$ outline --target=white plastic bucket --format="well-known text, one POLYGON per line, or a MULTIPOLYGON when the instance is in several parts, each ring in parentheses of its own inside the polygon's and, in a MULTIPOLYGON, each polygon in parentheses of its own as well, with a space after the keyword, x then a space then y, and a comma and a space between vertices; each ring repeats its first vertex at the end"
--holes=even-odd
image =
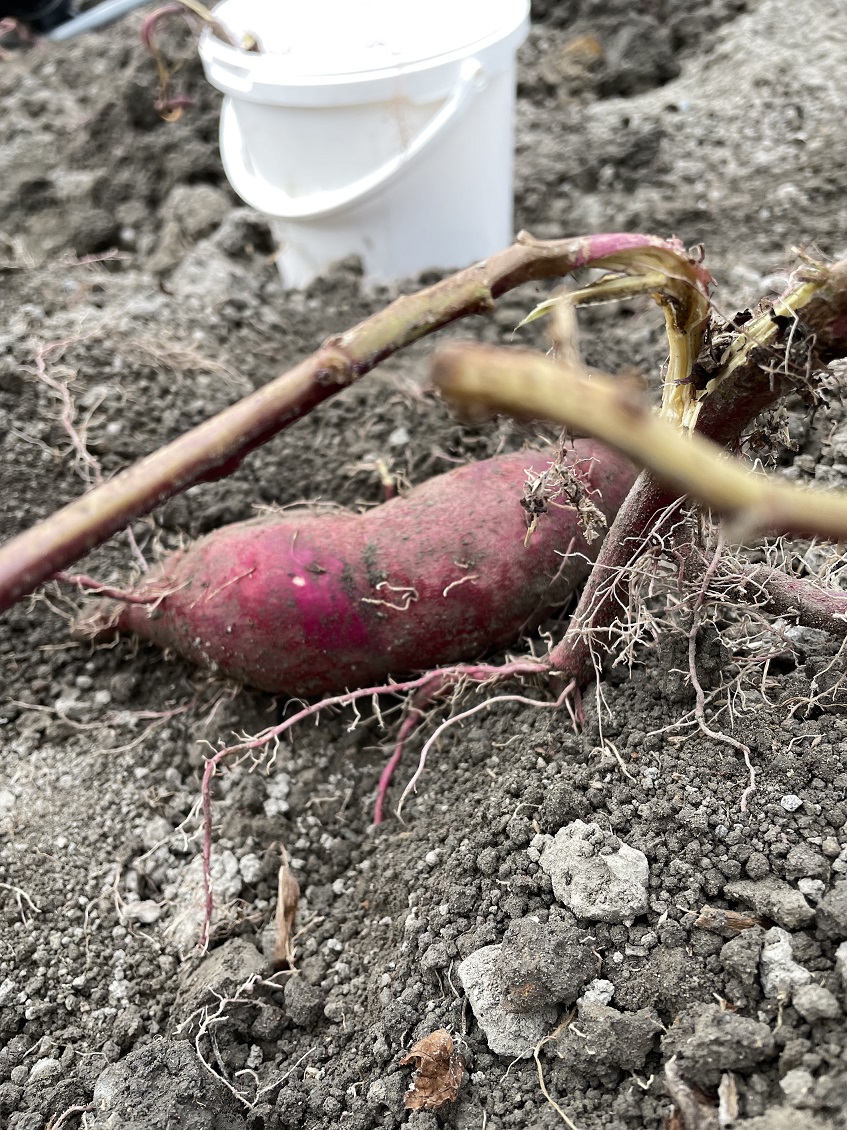
POLYGON ((279 248, 278 263, 285 285, 302 288, 335 261, 355 253, 361 257, 368 281, 383 282, 415 275, 427 268, 456 268, 487 257, 511 242, 515 79, 515 55, 528 30, 528 0, 302 0, 225 0, 213 10, 239 43, 251 33, 262 48, 257 53, 228 46, 207 30, 200 39, 200 53, 208 80, 226 94, 221 111, 220 141, 223 164, 230 183, 242 199, 270 217, 279 248))

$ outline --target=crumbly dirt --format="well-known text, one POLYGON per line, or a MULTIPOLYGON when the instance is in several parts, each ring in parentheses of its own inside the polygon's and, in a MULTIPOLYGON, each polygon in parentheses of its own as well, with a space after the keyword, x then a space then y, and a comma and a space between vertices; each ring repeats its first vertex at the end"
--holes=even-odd
MULTIPOLYGON (((846 960, 835 956, 847 933, 847 735, 840 641, 713 608, 697 656, 713 725, 748 744, 757 791, 740 752, 692 727, 685 615, 638 652, 635 668, 610 667, 576 734, 566 714, 501 703, 446 732, 404 814, 373 829, 370 808, 399 714, 339 714, 294 731, 269 763, 236 766, 216 782, 214 842, 221 889, 218 935, 207 958, 192 951, 184 911, 197 887, 199 774, 208 747, 268 724, 283 704, 224 684, 130 640, 92 650, 69 639, 78 595, 53 586, 5 616, 0 641, 0 1122, 17 1130, 63 1127, 370 1128, 604 1128, 847 1128, 846 960), (471 1010, 456 971, 468 954, 502 942, 511 923, 519 959, 561 984, 556 945, 577 935, 613 994, 571 1013, 587 973, 562 992, 557 1022, 573 1021, 532 1060, 494 1055, 471 1010), (647 856, 647 910, 632 921, 580 921, 554 894, 538 846, 576 820, 597 824, 610 852, 619 840, 647 856), (467 1064, 457 1098, 436 1112, 403 1109, 411 1069, 399 1060, 415 1041, 448 1028, 467 1064), (269 966, 282 846, 300 886, 295 976, 269 966), (666 1123, 674 1099, 690 1120, 666 1123), (775 960, 783 987, 766 996, 775 960)), ((0 312, 0 530, 6 538, 277 374, 405 288, 367 292, 349 261, 303 292, 282 292, 267 226, 228 190, 216 145, 219 100, 190 55, 178 79, 196 104, 173 124, 154 114, 154 69, 138 43, 139 16, 69 45, 10 48, 0 60, 0 312), (80 459, 61 424, 61 401, 42 377, 70 384, 90 459, 80 459)), ((520 56, 515 224, 543 237, 630 228, 704 244, 726 313, 780 288, 797 246, 831 258, 847 254, 847 48, 842 6, 821 1, 536 1, 532 33, 520 56)), ((532 438, 511 423, 462 427, 426 388, 428 341, 395 359, 252 456, 229 480, 194 488, 133 528, 148 559, 221 524, 304 499, 364 507, 381 499, 380 460, 404 483, 532 438)), ((637 303, 585 313, 583 347, 591 364, 659 373, 663 337, 655 308, 637 303)), ((790 406, 797 447, 777 459, 792 478, 845 486, 847 432, 838 395, 814 419, 790 406)), ((503 341, 545 290, 534 286, 505 298, 492 317, 447 332, 503 341)), ((86 558, 85 571, 118 582, 135 568, 126 536, 86 558)), ((796 546, 794 563, 839 584, 840 558, 823 547, 796 546)), ((394 807, 423 737, 413 741, 390 798, 394 807)))

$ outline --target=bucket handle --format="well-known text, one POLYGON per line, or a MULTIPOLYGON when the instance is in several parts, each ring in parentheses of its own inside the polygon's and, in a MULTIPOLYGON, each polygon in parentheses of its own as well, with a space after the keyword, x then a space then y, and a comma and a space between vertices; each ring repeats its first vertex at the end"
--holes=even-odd
POLYGON ((464 108, 472 96, 485 87, 485 77, 482 67, 476 59, 465 59, 461 65, 458 81, 440 110, 403 151, 372 172, 343 188, 320 192, 299 198, 291 197, 280 188, 269 185, 256 176, 245 162, 241 144, 227 145, 224 138, 238 129, 231 98, 224 98, 220 120, 221 150, 226 174, 233 188, 249 205, 277 219, 292 221, 313 220, 327 217, 361 202, 391 182, 412 161, 427 149, 464 108))

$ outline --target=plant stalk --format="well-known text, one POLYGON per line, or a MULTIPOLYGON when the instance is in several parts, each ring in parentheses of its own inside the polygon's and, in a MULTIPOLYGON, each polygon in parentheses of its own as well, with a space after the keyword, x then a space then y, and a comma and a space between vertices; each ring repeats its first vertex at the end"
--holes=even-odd
MULTIPOLYGON (((756 416, 798 385, 797 371, 811 372, 847 355, 847 259, 828 267, 801 272, 797 284, 774 305, 774 309, 742 327, 709 384, 691 400, 684 422, 701 436, 733 449, 756 416)), ((546 658, 552 670, 584 687, 612 641, 612 626, 620 614, 625 615, 622 576, 653 538, 662 537, 678 507, 681 493, 649 470, 641 473, 611 527, 564 636, 546 658)), ((786 608, 786 586, 770 585, 760 573, 757 583, 773 590, 773 609, 786 608)), ((815 594, 794 586, 795 601, 806 596, 801 622, 814 615, 815 594)), ((839 608, 828 607, 820 622, 837 626, 839 608)), ((754 584, 747 589, 761 600, 754 584)))
POLYGON ((0 613, 132 522, 193 485, 227 476, 254 449, 362 376, 391 354, 461 317, 489 312, 498 297, 525 282, 563 276, 585 265, 625 270, 627 262, 655 253, 664 261, 673 256, 683 271, 692 272, 691 261, 678 244, 647 235, 624 233, 601 234, 554 241, 539 241, 522 232, 513 246, 418 293, 402 297, 345 333, 329 339, 318 351, 289 371, 90 492, 0 548, 0 613))

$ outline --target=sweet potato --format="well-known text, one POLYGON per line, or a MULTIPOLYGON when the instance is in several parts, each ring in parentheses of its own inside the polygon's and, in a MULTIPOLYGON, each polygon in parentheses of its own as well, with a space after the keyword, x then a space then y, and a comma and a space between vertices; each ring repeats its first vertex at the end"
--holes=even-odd
MULTIPOLYGON (((385 682, 386 678, 467 659, 516 642, 522 631, 565 602, 588 572, 602 538, 586 544, 574 509, 552 502, 525 547, 526 513, 520 504, 528 474, 537 475, 549 467, 553 452, 522 452, 473 463, 427 481, 409 493, 361 514, 296 511, 263 517, 217 530, 148 573, 132 597, 154 601, 98 609, 90 623, 134 632, 197 663, 267 691, 309 696, 385 682)), ((611 520, 634 480, 634 469, 619 455, 588 441, 577 441, 568 461, 601 511, 611 520)))

